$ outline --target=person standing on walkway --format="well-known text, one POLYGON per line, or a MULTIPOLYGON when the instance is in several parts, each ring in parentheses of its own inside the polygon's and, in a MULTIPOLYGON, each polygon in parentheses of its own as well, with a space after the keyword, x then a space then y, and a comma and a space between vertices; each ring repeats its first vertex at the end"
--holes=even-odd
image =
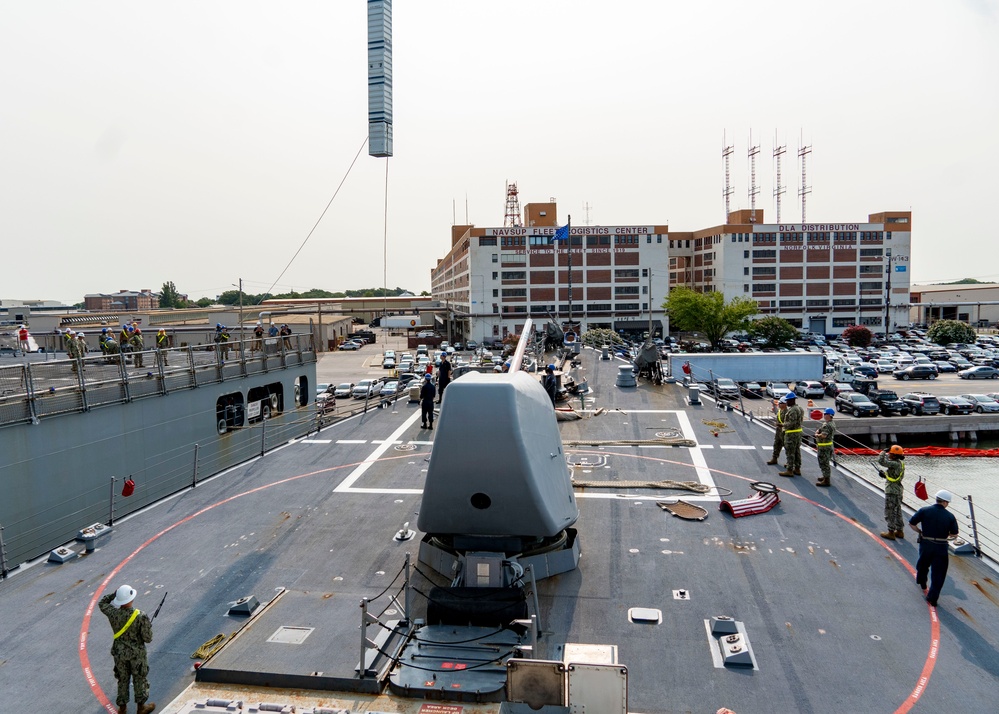
POLYGON ((420 397, 422 424, 421 428, 433 430, 434 405, 436 391, 431 373, 424 374, 423 384, 420 391, 420 397))
POLYGON ((775 429, 772 458, 766 463, 769 465, 774 465, 778 464, 780 454, 784 447, 784 422, 786 415, 787 403, 783 397, 776 403, 775 410, 775 429))
POLYGON ((905 470, 904 457, 904 450, 900 445, 896 444, 881 452, 878 459, 878 464, 885 467, 885 472, 878 472, 886 479, 885 490, 885 508, 884 513, 888 529, 879 535, 886 540, 904 539, 903 523, 901 508, 904 490, 902 482, 905 470))
POLYGON ((444 391, 451 379, 452 366, 448 359, 448 355, 445 351, 441 357, 441 361, 438 370, 438 392, 437 403, 440 404, 443 397, 444 391))
POLYGON ((834 438, 837 430, 834 422, 835 410, 831 408, 825 408, 823 415, 823 420, 815 432, 815 436, 818 459, 821 475, 816 485, 820 487, 831 487, 831 466, 834 450, 834 438))
POLYGON ((253 332, 255 338, 252 344, 251 350, 251 354, 255 351, 262 351, 264 331, 261 321, 258 321, 255 326, 253 332))
POLYGON ((803 409, 796 404, 796 395, 790 391, 784 398, 788 406, 785 417, 784 430, 784 447, 786 451, 787 461, 785 469, 777 475, 789 477, 801 474, 801 466, 800 447, 802 438, 804 413, 803 409))
POLYGON ((937 606, 939 596, 945 581, 949 563, 949 549, 948 542, 958 536, 958 524, 955 516, 947 510, 952 497, 948 491, 940 490, 935 495, 935 503, 918 510, 909 520, 910 527, 918 534, 919 554, 916 566, 916 581, 923 591, 926 600, 933 608, 937 606), (930 586, 927 590, 927 575, 930 575, 930 586))
POLYGON ((553 406, 555 405, 557 396, 557 380, 553 363, 545 367, 545 374, 542 381, 543 386, 551 401, 553 406))
POLYGON ((161 328, 158 331, 156 337, 156 348, 164 366, 168 366, 168 357, 169 339, 165 330, 161 328))
POLYGON ((25 324, 20 324, 18 331, 18 347, 21 354, 26 354, 30 351, 29 342, 29 332, 25 324))
POLYGON ((147 714, 155 709, 155 703, 147 703, 149 692, 148 673, 149 669, 145 644, 152 642, 152 627, 150 618, 132 606, 137 592, 128 585, 122 585, 116 592, 103 596, 99 602, 99 609, 108 619, 114 634, 111 652, 114 662, 114 673, 118 683, 117 699, 118 714, 126 714, 129 697, 129 687, 131 681, 138 714, 147 714))
POLYGON ((133 363, 135 367, 140 368, 144 366, 143 361, 143 354, 144 346, 143 339, 140 328, 136 325, 130 326, 130 343, 133 354, 133 363))

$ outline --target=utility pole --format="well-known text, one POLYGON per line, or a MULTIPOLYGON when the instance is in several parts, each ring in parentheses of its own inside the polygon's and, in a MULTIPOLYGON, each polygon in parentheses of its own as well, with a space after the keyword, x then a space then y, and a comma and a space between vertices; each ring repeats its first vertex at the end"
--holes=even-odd
POLYGON ((567 227, 568 233, 566 240, 568 251, 568 320, 569 329, 572 330, 572 247, 571 224, 571 215, 567 215, 567 227))
POLYGON ((244 336, 243 333, 243 295, 242 280, 240 277, 239 282, 239 329, 240 349, 242 353, 243 347, 244 336))
POLYGON ((648 268, 648 300, 649 316, 648 339, 652 339, 654 337, 653 330, 653 319, 652 308, 653 304, 652 297, 652 269, 648 268))

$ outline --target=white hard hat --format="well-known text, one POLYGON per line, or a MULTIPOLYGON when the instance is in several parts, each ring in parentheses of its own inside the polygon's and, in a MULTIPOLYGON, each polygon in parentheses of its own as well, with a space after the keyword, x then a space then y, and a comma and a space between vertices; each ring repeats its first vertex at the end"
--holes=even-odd
POLYGON ((123 585, 116 590, 116 594, 111 604, 117 608, 130 603, 136 598, 136 592, 130 585, 123 585))
POLYGON ((949 503, 953 500, 952 495, 949 491, 943 490, 939 490, 935 495, 935 499, 941 501, 945 501, 949 503))
POLYGON ((81 338, 85 337, 85 334, 83 332, 79 332, 78 334, 77 332, 77 337, 81 338))

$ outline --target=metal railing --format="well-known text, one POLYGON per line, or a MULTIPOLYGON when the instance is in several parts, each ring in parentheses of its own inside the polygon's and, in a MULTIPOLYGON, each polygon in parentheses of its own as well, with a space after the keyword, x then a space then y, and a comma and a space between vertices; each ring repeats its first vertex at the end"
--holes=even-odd
POLYGON ((91 353, 84 357, 28 362, 0 367, 0 426, 24 423, 62 414, 87 411, 96 406, 118 403, 248 376, 316 361, 312 334, 294 334, 287 337, 268 338, 158 350, 158 349, 102 355, 91 353))

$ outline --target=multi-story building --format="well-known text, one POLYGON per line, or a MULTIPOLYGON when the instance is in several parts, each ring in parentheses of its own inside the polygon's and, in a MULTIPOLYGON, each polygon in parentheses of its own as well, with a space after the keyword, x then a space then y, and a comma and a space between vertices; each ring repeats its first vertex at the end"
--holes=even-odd
POLYGON ((147 289, 138 291, 120 290, 119 292, 110 294, 85 294, 84 306, 87 311, 140 311, 149 310, 159 307, 159 295, 147 289))
POLYGON ((553 242, 558 225, 556 203, 526 204, 524 211, 524 226, 480 228, 470 225, 452 226, 451 248, 432 271, 432 296, 454 315, 464 339, 496 340, 519 332, 527 317, 543 321, 553 314, 560 322, 579 321, 581 329, 606 328, 632 333, 663 330, 664 316, 662 306, 668 288, 667 261, 667 225, 621 226, 572 226, 568 241, 553 242))
POLYGON ((912 323, 931 324, 938 320, 959 320, 981 328, 999 324, 999 284, 991 283, 980 283, 962 284, 950 284, 913 286, 910 299, 910 319, 912 323))
POLYGON ((691 232, 669 234, 669 287, 686 286, 698 291, 722 291, 727 301, 740 295, 757 301, 762 315, 778 315, 800 329, 819 334, 840 334, 844 328, 856 324, 867 326, 874 332, 885 332, 886 316, 889 332, 909 323, 911 211, 871 213, 866 222, 766 224, 762 210, 747 210, 732 211, 726 224, 691 232))

